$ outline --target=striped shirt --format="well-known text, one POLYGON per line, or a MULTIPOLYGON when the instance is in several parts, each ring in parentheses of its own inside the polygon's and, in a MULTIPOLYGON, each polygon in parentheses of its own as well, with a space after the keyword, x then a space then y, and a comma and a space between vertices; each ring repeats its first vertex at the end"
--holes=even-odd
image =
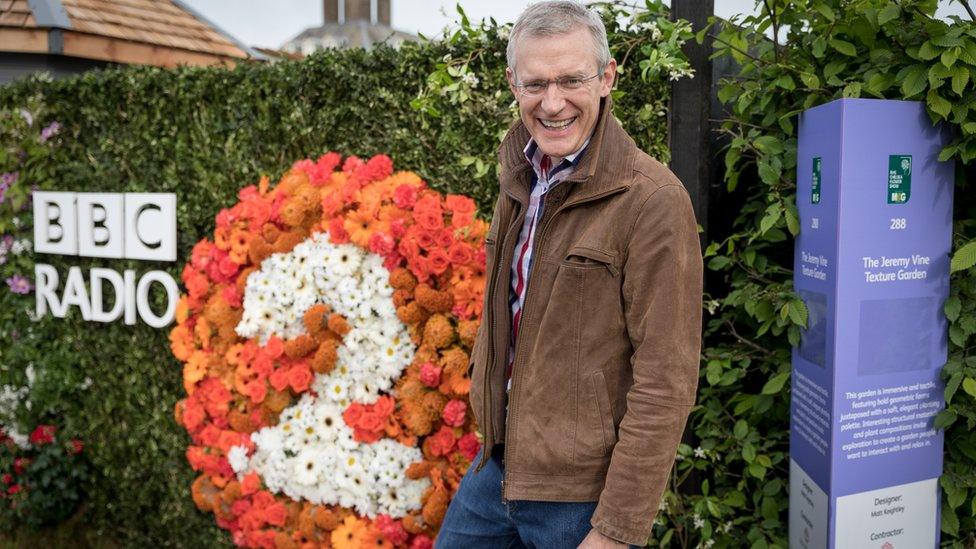
POLYGON ((524 150, 525 156, 532 166, 533 174, 531 182, 529 202, 515 249, 511 270, 510 304, 512 317, 512 327, 506 374, 508 390, 511 386, 511 377, 515 354, 515 349, 532 263, 534 242, 539 221, 543 218, 544 198, 548 191, 571 175, 589 140, 576 152, 555 162, 538 147, 534 139, 530 139, 524 150))

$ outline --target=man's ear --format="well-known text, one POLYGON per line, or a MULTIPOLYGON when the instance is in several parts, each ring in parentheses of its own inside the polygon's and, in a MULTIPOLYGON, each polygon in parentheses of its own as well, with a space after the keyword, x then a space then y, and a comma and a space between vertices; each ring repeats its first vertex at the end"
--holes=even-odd
POLYGON ((616 75, 616 69, 617 65, 615 59, 611 58, 610 59, 601 76, 601 97, 606 97, 612 89, 616 75))
POLYGON ((506 79, 509 85, 509 88, 512 94, 517 97, 517 90, 515 87, 515 75, 511 68, 506 67, 506 79))

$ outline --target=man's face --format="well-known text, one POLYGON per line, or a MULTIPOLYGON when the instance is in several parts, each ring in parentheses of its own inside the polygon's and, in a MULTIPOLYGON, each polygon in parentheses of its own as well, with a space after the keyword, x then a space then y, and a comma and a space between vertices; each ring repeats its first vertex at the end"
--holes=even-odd
POLYGON ((517 87, 528 83, 569 78, 584 79, 594 76, 600 68, 594 56, 591 36, 585 28, 581 27, 563 35, 537 37, 523 35, 517 45, 514 74, 510 68, 505 71, 512 91, 518 101, 521 119, 542 151, 552 157, 565 157, 577 151, 590 136, 599 116, 600 100, 610 93, 616 66, 613 58, 597 77, 587 81, 578 89, 566 92, 553 82, 537 96, 525 93, 517 87))

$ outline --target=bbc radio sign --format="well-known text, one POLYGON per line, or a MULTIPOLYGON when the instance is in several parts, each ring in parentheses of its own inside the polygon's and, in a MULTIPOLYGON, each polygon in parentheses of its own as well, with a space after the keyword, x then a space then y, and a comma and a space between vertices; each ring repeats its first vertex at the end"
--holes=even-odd
MULTIPOLYGON (((33 192, 34 238, 34 252, 94 258, 164 261, 176 261, 176 195, 168 193, 113 193, 45 192, 33 192)), ((177 282, 166 271, 150 270, 137 279, 134 270, 118 271, 106 268, 90 268, 87 282, 80 268, 76 266, 69 267, 62 293, 58 295, 60 275, 52 265, 37 263, 35 267, 36 312, 39 317, 49 313, 58 318, 64 318, 69 308, 75 305, 85 321, 109 323, 122 318, 125 324, 134 325, 137 317, 150 326, 161 329, 172 321, 179 296, 177 282), (160 284, 167 294, 167 308, 160 315, 151 309, 148 297, 153 283, 160 284), (105 297, 106 284, 111 285, 115 298, 110 308, 106 308, 105 297)))

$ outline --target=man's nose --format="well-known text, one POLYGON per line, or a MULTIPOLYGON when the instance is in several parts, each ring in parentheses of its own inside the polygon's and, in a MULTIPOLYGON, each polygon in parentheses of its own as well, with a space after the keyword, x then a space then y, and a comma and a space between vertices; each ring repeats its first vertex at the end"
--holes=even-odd
POLYGON ((562 110, 565 105, 565 99, 564 94, 557 84, 554 82, 550 82, 543 94, 541 105, 543 111, 548 114, 556 114, 562 110))

